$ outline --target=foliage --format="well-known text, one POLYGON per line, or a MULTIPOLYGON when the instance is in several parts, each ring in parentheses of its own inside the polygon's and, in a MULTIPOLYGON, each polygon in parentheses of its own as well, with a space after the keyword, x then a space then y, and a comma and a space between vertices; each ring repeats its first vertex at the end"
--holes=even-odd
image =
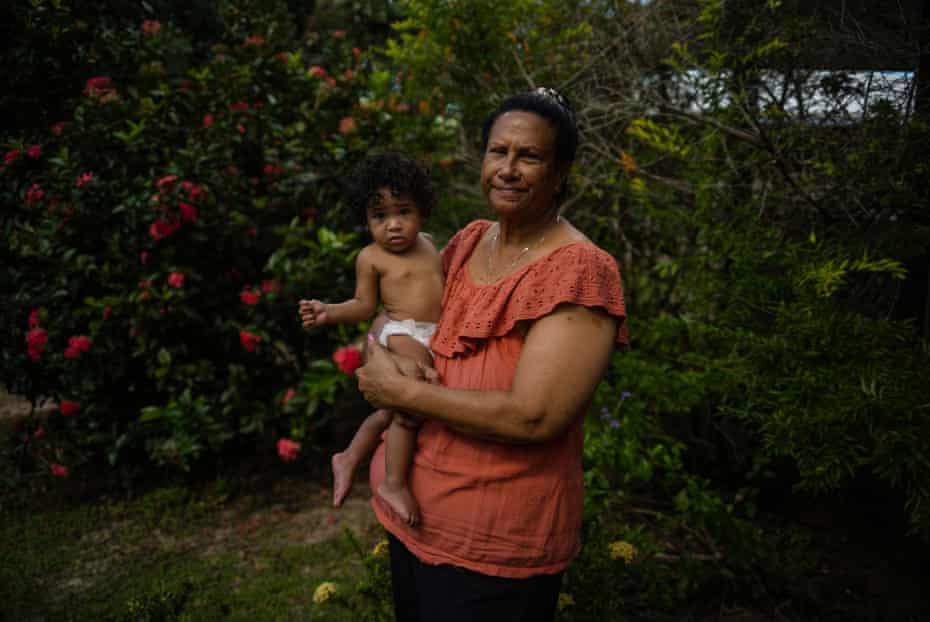
MULTIPOLYGON (((93 45, 125 48, 126 54, 98 58, 83 90, 68 95, 73 104, 60 124, 5 139, 8 155, 0 174, 0 198, 4 205, 4 321, 2 369, 6 387, 35 401, 46 396, 79 409, 52 415, 43 442, 31 451, 42 462, 74 466, 104 457, 112 464, 135 464, 143 457, 182 469, 207 454, 253 442, 267 448, 279 435, 313 448, 348 379, 328 359, 335 345, 355 338, 350 328, 304 336, 296 320, 296 300, 309 294, 337 298, 351 291, 352 262, 360 240, 340 206, 339 177, 366 149, 415 139, 438 146, 449 138, 445 125, 420 125, 418 112, 389 96, 391 86, 344 30, 314 31, 295 41, 285 5, 272 1, 223 4, 221 24, 203 60, 190 51, 206 49, 176 22, 127 22, 117 9, 93 45)), ((82 65, 83 45, 60 45, 64 60, 82 65)), ((25 21, 59 15, 40 2, 25 12, 25 21)))

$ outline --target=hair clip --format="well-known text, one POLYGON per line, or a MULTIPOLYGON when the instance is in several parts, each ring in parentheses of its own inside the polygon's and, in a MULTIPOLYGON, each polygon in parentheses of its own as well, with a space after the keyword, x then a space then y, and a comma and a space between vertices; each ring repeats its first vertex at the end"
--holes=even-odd
POLYGON ((556 90, 550 87, 541 87, 534 88, 533 93, 551 101, 566 111, 570 116, 574 117, 574 112, 566 97, 556 90))

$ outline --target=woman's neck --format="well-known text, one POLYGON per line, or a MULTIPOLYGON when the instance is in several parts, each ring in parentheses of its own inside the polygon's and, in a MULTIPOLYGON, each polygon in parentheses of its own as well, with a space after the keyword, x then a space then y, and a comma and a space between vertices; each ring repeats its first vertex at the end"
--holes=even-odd
POLYGON ((525 219, 506 218, 502 217, 498 221, 497 243, 502 246, 526 246, 538 241, 543 236, 547 235, 554 225, 561 220, 557 209, 539 218, 531 220, 525 219))

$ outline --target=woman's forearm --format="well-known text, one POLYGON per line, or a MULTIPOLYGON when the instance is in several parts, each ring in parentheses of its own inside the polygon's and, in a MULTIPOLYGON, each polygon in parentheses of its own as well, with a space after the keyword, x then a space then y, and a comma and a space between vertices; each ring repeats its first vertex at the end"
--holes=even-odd
POLYGON ((543 412, 534 412, 532 408, 515 399, 513 393, 506 391, 473 391, 449 388, 404 377, 397 385, 393 407, 427 419, 439 421, 468 435, 497 441, 522 444, 545 441, 561 432, 544 425, 545 417, 543 412))

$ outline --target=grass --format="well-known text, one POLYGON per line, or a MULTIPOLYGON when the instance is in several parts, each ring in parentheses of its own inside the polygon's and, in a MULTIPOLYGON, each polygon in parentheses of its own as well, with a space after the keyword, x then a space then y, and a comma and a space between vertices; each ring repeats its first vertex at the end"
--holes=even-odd
POLYGON ((354 499, 339 513, 329 509, 326 489, 298 475, 259 477, 246 482, 237 482, 238 493, 228 494, 228 484, 221 480, 200 489, 166 485, 133 499, 99 498, 67 503, 53 492, 0 512, 0 619, 26 622, 32 620, 102 621, 141 620, 348 620, 345 610, 312 603, 313 590, 322 580, 352 585, 364 576, 361 558, 343 530, 350 529, 364 550, 383 537, 363 499, 354 499))

